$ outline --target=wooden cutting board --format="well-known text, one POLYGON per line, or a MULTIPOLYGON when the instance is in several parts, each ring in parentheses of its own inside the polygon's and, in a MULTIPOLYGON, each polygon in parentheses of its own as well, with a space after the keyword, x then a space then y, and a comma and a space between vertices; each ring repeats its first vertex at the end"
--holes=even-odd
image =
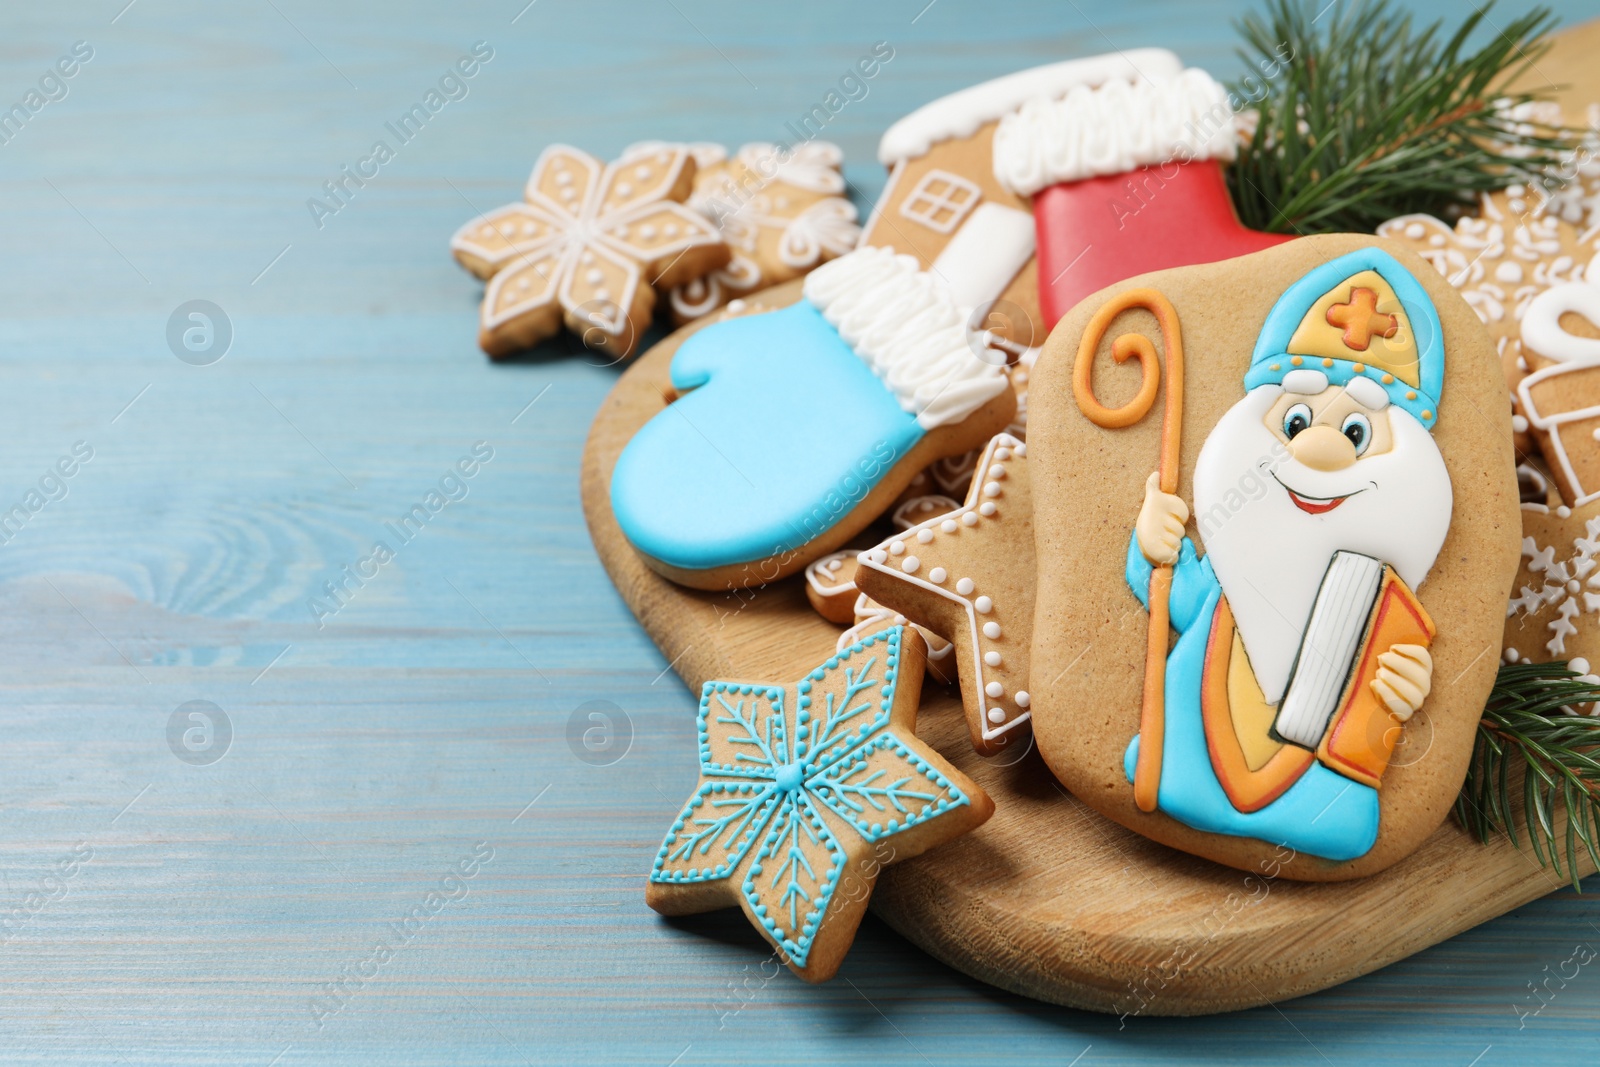
MULTIPOLYGON (((1229 1011, 1305 994, 1377 969, 1560 887, 1560 879, 1503 839, 1486 847, 1448 821, 1411 858, 1368 880, 1328 884, 1294 883, 1251 875, 1169 850, 1102 818, 1062 790, 1035 752, 987 761, 973 753, 956 691, 932 683, 925 689, 917 732, 983 786, 998 804, 995 816, 972 834, 884 871, 871 908, 902 935, 948 964, 991 984, 1042 1000, 1111 1013, 1178 1015, 1229 1011)), ((821 619, 806 602, 801 575, 759 590, 708 594, 676 587, 644 566, 618 529, 609 505, 609 477, 618 454, 636 430, 665 406, 670 359, 692 325, 648 351, 623 375, 596 417, 584 452, 581 495, 599 557, 627 603, 692 691, 709 679, 783 682, 796 679, 830 655, 842 629, 821 619)), ((799 282, 766 293, 772 307, 797 298, 799 282)))

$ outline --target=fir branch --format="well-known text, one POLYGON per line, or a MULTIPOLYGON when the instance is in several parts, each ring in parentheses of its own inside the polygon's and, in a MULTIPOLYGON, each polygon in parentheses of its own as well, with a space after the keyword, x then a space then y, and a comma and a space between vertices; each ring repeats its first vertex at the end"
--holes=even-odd
POLYGON ((1416 211, 1446 217, 1471 206, 1479 194, 1537 178, 1576 145, 1575 131, 1532 125, 1514 109, 1539 97, 1506 89, 1547 51, 1555 17, 1539 7, 1496 30, 1486 20, 1493 3, 1471 13, 1447 39, 1441 21, 1414 32, 1410 16, 1398 13, 1387 0, 1356 0, 1325 7, 1325 0, 1267 0, 1266 18, 1249 15, 1237 26, 1246 46, 1239 54, 1253 74, 1232 86, 1234 102, 1258 111, 1253 131, 1228 173, 1239 218, 1251 228, 1284 233, 1369 232, 1390 218, 1416 211), (1480 49, 1469 51, 1467 41, 1481 26, 1492 35, 1480 49))
POLYGON ((1521 792, 1522 821, 1537 860, 1577 886, 1580 849, 1600 868, 1600 718, 1570 713, 1568 709, 1600 701, 1600 685, 1585 682, 1563 662, 1502 665, 1479 724, 1470 766, 1454 808, 1457 819, 1483 843, 1501 832, 1520 848, 1515 807, 1521 792))

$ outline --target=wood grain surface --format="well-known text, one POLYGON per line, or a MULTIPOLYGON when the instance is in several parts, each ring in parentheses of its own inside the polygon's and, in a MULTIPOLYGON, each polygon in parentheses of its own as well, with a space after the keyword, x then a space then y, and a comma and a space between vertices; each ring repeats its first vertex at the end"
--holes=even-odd
MULTIPOLYGON (((0 107, 20 101, 78 40, 95 55, 0 151, 0 374, 0 509, 11 509, 81 439, 95 452, 0 549, 0 1063, 344 1065, 348 1064, 1079 1063, 1568 1064, 1600 1027, 1600 977, 1567 964, 1577 944, 1600 944, 1600 905, 1564 889, 1357 981, 1277 1007, 1189 1020, 1082 1013, 1007 993, 939 963, 870 915, 838 980, 816 988, 773 973, 762 944, 737 913, 666 922, 643 906, 643 874, 694 780, 694 700, 616 593, 591 546, 578 498, 581 444, 619 372, 560 343, 496 366, 475 348, 478 285, 449 260, 447 238, 469 216, 515 198, 540 147, 560 139, 608 158, 638 138, 773 140, 878 39, 892 42, 896 59, 828 125, 863 212, 883 185, 874 145, 887 124, 930 98, 1024 66, 1116 48, 1166 44, 1223 77, 1236 69, 1230 3, 1151 0, 1118 5, 820 0, 797 11, 709 0, 203 3, 198 0, 63 0, 0 10, 0 107), (496 56, 319 229, 307 206, 480 39, 496 56), (478 442, 496 449, 467 487, 321 624, 309 608, 478 442), (234 328, 229 352, 209 367, 179 362, 165 337, 173 310, 195 298, 220 304, 234 328), (167 740, 174 713, 195 699, 217 704, 233 730, 221 760, 183 763, 167 740), (595 701, 609 701, 613 749, 583 747, 595 701), (470 879, 445 880, 482 842, 495 851, 470 879), (429 919, 393 930, 438 891, 453 898, 429 919)), ((1593 0, 1559 0, 1566 23, 1595 16, 1593 0)), ((1460 15, 1446 0, 1410 0, 1425 18, 1460 15)), ((1047 793, 1033 802, 1071 817, 1075 803, 1047 793)))

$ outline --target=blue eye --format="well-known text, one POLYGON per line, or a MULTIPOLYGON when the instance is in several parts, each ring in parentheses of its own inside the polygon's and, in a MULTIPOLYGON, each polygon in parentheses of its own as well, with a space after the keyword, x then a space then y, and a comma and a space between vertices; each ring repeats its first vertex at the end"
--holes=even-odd
POLYGON ((1312 412, 1308 405, 1303 403, 1297 403, 1289 408, 1284 417, 1283 426, 1283 431, 1287 439, 1291 439, 1311 426, 1312 412))
POLYGON ((1341 430, 1354 447, 1357 456, 1362 455, 1370 445, 1372 433, 1371 425, 1367 416, 1357 411, 1347 416, 1343 422, 1341 430))

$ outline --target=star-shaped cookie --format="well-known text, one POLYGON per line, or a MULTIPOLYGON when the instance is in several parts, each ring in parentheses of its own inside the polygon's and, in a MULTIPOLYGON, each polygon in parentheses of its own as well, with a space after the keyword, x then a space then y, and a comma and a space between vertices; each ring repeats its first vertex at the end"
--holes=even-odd
POLYGON ((981 755, 992 755, 1026 734, 1029 718, 1028 667, 1034 608, 1034 556, 1032 495, 1024 443, 1007 433, 992 438, 979 458, 963 508, 926 520, 861 554, 855 582, 865 595, 952 642, 973 745, 981 755))
POLYGON ((925 656, 921 638, 907 628, 897 627, 864 638, 789 685, 711 681, 703 686, 698 722, 701 781, 664 840, 648 880, 646 901, 655 911, 672 916, 738 905, 798 976, 820 982, 836 973, 862 919, 879 870, 973 829, 993 814, 993 803, 983 791, 913 734, 925 656))

